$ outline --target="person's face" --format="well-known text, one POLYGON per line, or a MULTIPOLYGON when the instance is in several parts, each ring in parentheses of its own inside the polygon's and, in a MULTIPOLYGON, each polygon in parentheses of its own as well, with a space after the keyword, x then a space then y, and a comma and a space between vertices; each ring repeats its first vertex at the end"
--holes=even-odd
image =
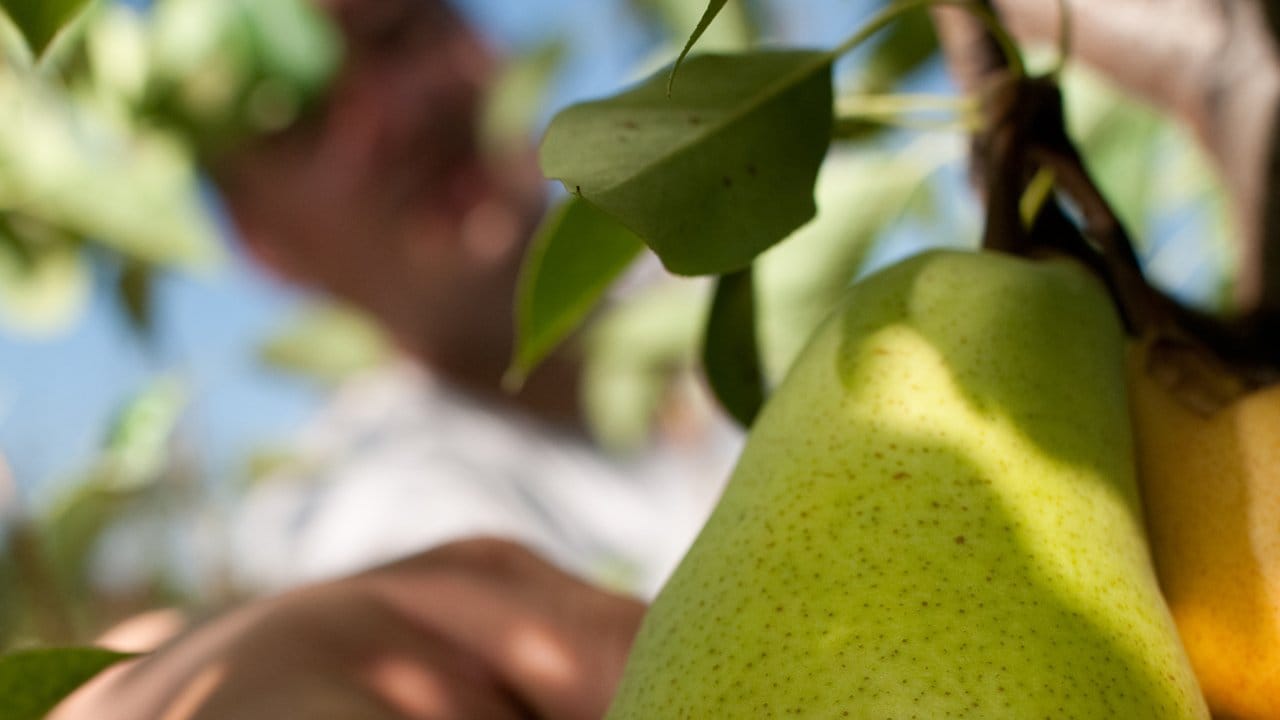
POLYGON ((327 0, 323 3, 340 24, 347 43, 347 59, 329 98, 315 114, 290 130, 237 151, 218 163, 214 173, 246 243, 254 254, 287 277, 333 293, 368 310, 411 346, 427 312, 495 272, 506 274, 541 208, 541 185, 530 151, 495 159, 481 152, 477 123, 496 63, 477 36, 440 0, 327 0))

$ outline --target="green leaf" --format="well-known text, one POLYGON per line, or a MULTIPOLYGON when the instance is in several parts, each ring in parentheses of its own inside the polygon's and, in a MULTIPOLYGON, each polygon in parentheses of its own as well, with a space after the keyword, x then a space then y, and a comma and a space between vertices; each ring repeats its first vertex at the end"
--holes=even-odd
POLYGON ((147 34, 148 28, 147 20, 139 10, 113 2, 94 14, 84 30, 84 52, 89 76, 86 81, 92 89, 94 98, 109 109, 119 107, 125 113, 135 113, 142 98, 151 69, 147 34))
POLYGON ((904 14, 882 31, 865 61, 861 66, 857 83, 860 92, 871 93, 887 92, 895 87, 908 75, 920 68, 937 54, 939 48, 938 41, 930 15, 922 10, 904 14))
POLYGON ((517 344, 509 381, 521 380, 575 330, 600 300, 608 288, 643 250, 644 245, 632 232, 584 200, 573 198, 548 218, 530 246, 522 270, 517 296, 516 320, 517 344))
MULTIPOLYGON (((758 37, 760 23, 760 9, 752 2, 739 2, 732 5, 724 5, 712 24, 706 27, 696 41, 698 46, 704 51, 728 52, 745 50, 758 37)), ((690 28, 698 25, 706 10, 690 0, 630 0, 630 4, 638 15, 652 20, 661 32, 673 42, 678 42, 677 48, 684 44, 688 38, 690 28)))
POLYGON ((630 227, 656 252, 670 271, 680 274, 723 274, 739 270, 814 216, 813 185, 829 145, 832 128, 831 55, 812 51, 769 51, 735 55, 703 55, 686 62, 681 84, 668 99, 661 73, 616 97, 570 107, 554 118, 541 148, 542 171, 630 227))
POLYGON ((154 488, 114 489, 117 474, 108 463, 102 463, 56 500, 40 519, 40 555, 47 563, 54 576, 47 579, 48 587, 45 592, 30 593, 29 603, 47 604, 47 595, 54 594, 64 606, 60 612, 69 616, 69 622, 78 626, 87 619, 92 624, 96 612, 101 609, 92 584, 91 570, 94 565, 98 544, 108 529, 119 526, 122 520, 133 517, 148 497, 153 497, 154 488))
POLYGON ((86 238, 127 256, 161 265, 206 266, 218 256, 217 231, 211 214, 203 201, 194 163, 187 150, 165 135, 126 126, 87 103, 33 79, 0 72, 0 106, 6 109, 5 121, 0 124, 0 207, 21 208, 23 214, 74 236, 86 238))
POLYGON ((27 237, 13 226, 13 219, 9 213, 0 211, 0 267, 10 268, 10 272, 16 271, 24 273, 29 273, 34 269, 38 259, 36 249, 27 237))
POLYGON ((258 352, 260 361, 268 367, 296 375, 322 385, 334 385, 356 373, 375 367, 387 361, 392 353, 392 343, 374 322, 358 311, 339 304, 324 304, 308 308, 286 328, 262 346, 258 352))
POLYGON ((691 374, 698 363, 698 350, 705 331, 711 287, 704 283, 668 277, 656 286, 644 288, 605 310, 585 335, 584 342, 582 385, 583 409, 587 424, 597 442, 615 452, 634 451, 644 446, 659 410, 670 397, 672 385, 680 374, 691 374))
POLYGON ((170 376, 161 376, 152 382, 144 390, 128 400, 114 418, 105 447, 107 460, 111 471, 103 484, 113 490, 127 490, 144 487, 157 481, 171 461, 172 450, 171 443, 183 415, 189 404, 189 393, 180 380, 170 376))
POLYGON ((257 63, 264 78, 287 84, 306 96, 314 96, 324 90, 341 62, 341 37, 327 16, 308 0, 239 0, 244 23, 252 30, 257 63))
POLYGON ((148 114, 187 133, 204 154, 215 155, 256 134, 279 130, 290 124, 326 88, 342 61, 341 35, 321 9, 306 0, 165 0, 154 7, 149 35, 151 70, 144 106, 148 114))
POLYGON ((0 558, 0 648, 8 647, 13 641, 19 630, 19 625, 21 621, 21 605, 23 599, 18 589, 17 574, 8 553, 1 553, 0 558))
POLYGON ((149 337, 153 328, 153 272, 150 265, 136 262, 126 262, 119 275, 116 288, 116 296, 118 304, 132 330, 141 338, 149 337))
MULTIPOLYGON (((841 96, 882 95, 890 92, 937 55, 939 47, 932 21, 928 13, 921 11, 903 13, 876 36, 864 60, 858 64, 855 79, 841 96)), ((840 137, 847 141, 863 141, 882 135, 890 125, 871 118, 842 118, 840 137)), ((891 4, 883 1, 882 8, 891 4)))
POLYGON ((89 300, 91 284, 91 274, 83 256, 75 245, 62 233, 29 219, 14 219, 18 221, 0 223, 0 300, 0 324, 11 330, 35 337, 47 337, 66 330, 78 316, 89 300))
POLYGON ((79 687, 110 666, 135 656, 94 648, 31 650, 13 653, 0 658, 0 720, 41 720, 61 701, 79 687))
POLYGON ((481 137, 485 148, 495 153, 523 151, 534 127, 540 122, 539 115, 546 106, 546 98, 551 87, 563 67, 568 45, 561 37, 507 61, 498 79, 489 90, 481 121, 481 137))
POLYGON ((81 10, 64 25, 44 49, 36 64, 35 69, 38 75, 48 82, 55 85, 70 86, 80 79, 79 73, 87 69, 86 56, 86 40, 91 28, 99 22, 102 15, 99 11, 104 7, 104 0, 89 0, 81 10))
POLYGON ((11 17, 6 12, 0 12, 0 60, 10 68, 25 71, 30 70, 35 61, 27 41, 20 28, 16 26, 11 17))
POLYGON ((697 42, 708 29, 716 17, 727 4, 727 0, 711 0, 693 32, 687 41, 672 67, 668 79, 667 92, 669 96, 672 92, 676 75, 684 61, 697 42))
POLYGON ((29 45, 36 55, 40 55, 58 32, 92 0, 0 0, 0 4, 26 38, 29 45))
POLYGON ((704 367, 711 388, 724 409, 744 427, 750 427, 764 402, 765 388, 756 330, 756 307, 752 268, 722 276, 718 282, 708 321, 703 352, 704 367))

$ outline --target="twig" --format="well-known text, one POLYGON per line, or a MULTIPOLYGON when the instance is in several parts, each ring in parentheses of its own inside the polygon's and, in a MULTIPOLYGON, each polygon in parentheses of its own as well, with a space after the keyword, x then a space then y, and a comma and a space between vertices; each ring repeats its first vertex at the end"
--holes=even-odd
POLYGON ((1249 387, 1269 382, 1275 365, 1264 354, 1277 352, 1256 324, 1227 333, 1227 324, 1186 311, 1146 281, 1128 232, 1088 172, 1082 158, 1066 131, 1061 93, 1054 78, 1023 78, 1011 76, 1002 65, 1002 56, 980 37, 984 30, 965 17, 936 10, 940 38, 954 64, 953 71, 963 88, 982 95, 986 124, 973 140, 975 185, 983 189, 987 213, 983 247, 1029 256, 1046 249, 1068 254, 1085 263, 1107 285, 1130 332, 1158 347, 1169 357, 1178 356, 1180 366, 1218 369, 1203 376, 1230 374, 1240 382, 1185 382, 1193 403, 1205 410, 1226 402, 1249 387), (1021 211, 1021 198, 1034 177, 1045 168, 1053 174, 1055 190, 1072 203, 1082 216, 1082 228, 1070 222, 1054 197, 1045 202, 1030 229, 1026 227, 1021 211))

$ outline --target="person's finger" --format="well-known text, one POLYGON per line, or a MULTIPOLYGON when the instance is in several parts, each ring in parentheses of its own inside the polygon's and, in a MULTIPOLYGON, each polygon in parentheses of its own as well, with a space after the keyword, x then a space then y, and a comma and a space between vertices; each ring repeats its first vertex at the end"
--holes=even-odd
POLYGON ((52 717, 58 720, 226 720, 273 720, 280 717, 357 718, 364 720, 523 720, 528 714, 483 662, 413 623, 386 602, 363 591, 358 582, 342 581, 325 586, 306 589, 254 605, 210 623, 156 654, 114 670, 70 698, 52 717))
MULTIPOLYGON (((380 720, 525 720, 529 715, 481 661, 436 635, 420 631, 396 609, 364 590, 358 582, 340 582, 284 596, 278 607, 241 635, 233 648, 222 655, 224 669, 218 683, 199 702, 197 711, 176 715, 183 720, 222 720, 226 718, 273 720, 280 717, 365 718, 380 720)), ((168 720, 176 705, 173 700, 163 716, 168 720)), ((209 663, 200 673, 206 673, 217 664, 209 663)))
POLYGON ((645 607, 641 602, 594 588, 514 544, 497 541, 470 541, 448 546, 373 573, 369 587, 416 622, 424 632, 437 633, 479 659, 541 717, 559 720, 595 720, 603 715, 614 691, 645 607))

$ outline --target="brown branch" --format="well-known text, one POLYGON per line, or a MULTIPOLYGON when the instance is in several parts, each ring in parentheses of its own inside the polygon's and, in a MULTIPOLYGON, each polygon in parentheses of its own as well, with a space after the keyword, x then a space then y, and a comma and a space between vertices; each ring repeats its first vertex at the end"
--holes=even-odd
MULTIPOLYGON (((1117 85, 1178 118, 1192 129, 1214 162, 1228 190, 1241 237, 1238 252, 1240 268, 1235 300, 1244 332, 1257 333, 1280 318, 1280 202, 1275 183, 1280 182, 1280 129, 1276 116, 1280 105, 1280 70, 1275 29, 1280 25, 1280 11, 1270 2, 1238 0, 1071 0, 1072 56, 1104 74, 1117 85)), ((996 8, 1013 33, 1024 42, 1056 43, 1060 25, 1058 3, 1041 0, 993 0, 996 8)))
POLYGON ((28 520, 18 520, 9 529, 5 541, 24 601, 24 609, 29 615, 33 627, 41 643, 52 645, 65 645, 74 643, 78 639, 75 622, 66 597, 51 567, 39 532, 28 520))
MULTIPOLYGON (((950 71, 956 84, 966 94, 979 94, 991 81, 992 76, 1005 72, 1005 60, 998 45, 983 26, 968 12, 960 8, 940 6, 931 11, 938 37, 950 71)), ((988 173, 984 165, 987 154, 984 146, 985 138, 983 133, 976 133, 973 138, 973 146, 971 156, 971 179, 975 187, 983 187, 988 173)))
POLYGON ((986 27, 965 9, 939 5, 930 11, 950 71, 958 86, 967 92, 977 92, 994 73, 1004 71, 1007 65, 1000 47, 990 35, 986 27))
MULTIPOLYGON (((1064 253, 1082 261, 1107 285, 1131 333, 1146 340, 1160 362, 1164 377, 1174 379, 1178 394, 1192 407, 1206 412, 1225 404, 1245 389, 1273 381, 1277 360, 1266 321, 1268 307, 1259 294, 1241 323, 1205 317, 1183 309, 1147 284, 1124 226, 1093 181, 1066 130, 1060 92, 1053 80, 1013 77, 986 29, 966 14, 935 9, 934 18, 955 79, 962 90, 982 98, 985 126, 974 136, 974 184, 983 191, 986 208, 984 247, 1027 255, 1043 252, 1064 253), (1083 217, 1079 228, 1066 218, 1056 199, 1049 199, 1029 229, 1023 226, 1019 202, 1032 176, 1042 168, 1053 171, 1057 191, 1071 201, 1083 217)), ((1250 279, 1277 282, 1280 276, 1255 269, 1250 279)), ((1083 30, 1073 25, 1073 38, 1083 30)))
POLYGON ((931 11, 943 51, 954 79, 964 92, 980 97, 985 120, 984 127, 973 135, 971 142, 970 175, 973 186, 980 189, 985 208, 984 247, 1011 252, 1023 250, 1025 236, 1017 201, 1027 177, 1023 171, 1026 123, 1016 116, 1026 107, 1019 99, 1019 88, 1010 76, 1004 54, 985 26, 966 10, 953 7, 939 7, 931 11))
MULTIPOLYGON (((933 13, 953 75, 963 91, 982 97, 987 126, 974 139, 974 181, 985 193, 987 220, 985 246, 1029 255, 1037 246, 1071 254, 1086 262, 1108 284, 1131 331, 1158 340, 1179 356, 1214 357, 1206 362, 1231 366, 1230 374, 1252 387, 1275 381, 1280 365, 1280 281, 1280 243, 1269 239, 1280 230, 1280 204, 1274 197, 1272 178, 1280 179, 1280 144, 1271 142, 1280 94, 1280 65, 1274 60, 1272 28, 1279 26, 1280 10, 1244 0, 1224 2, 1209 0, 1071 0, 1072 56, 1091 64, 1132 94, 1142 95, 1194 128, 1216 162, 1230 193, 1241 233, 1235 316, 1220 319, 1183 308, 1147 285, 1122 225, 1094 185, 1061 122, 1060 96, 1049 82, 1011 78, 985 28, 965 14, 947 8, 933 13), (1016 207, 1031 173, 1042 167, 1054 170, 1057 188, 1084 214, 1083 236, 1063 222, 1053 202, 1034 227, 1035 243, 1029 241, 1016 207), (1254 74, 1243 71, 1248 62, 1259 68, 1254 74)), ((992 0, 1022 42, 1059 42, 1059 4, 1041 0, 992 0)))
POLYGON ((0 549, 8 555, 4 559, 12 566, 23 601, 23 608, 40 640, 52 644, 67 644, 75 641, 76 637, 74 621, 64 595, 59 588, 42 546, 42 541, 37 530, 25 516, 22 509, 17 483, 4 456, 0 454, 0 549))

